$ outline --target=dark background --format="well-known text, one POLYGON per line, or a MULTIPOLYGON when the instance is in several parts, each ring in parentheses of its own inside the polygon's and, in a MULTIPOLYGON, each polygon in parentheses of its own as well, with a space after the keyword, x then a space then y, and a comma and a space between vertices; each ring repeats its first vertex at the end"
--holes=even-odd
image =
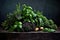
POLYGON ((15 8, 17 3, 20 2, 21 5, 24 4, 30 5, 33 9, 42 11, 43 12, 43 16, 44 15, 49 19, 53 19, 55 23, 59 26, 60 24, 60 1, 58 0, 0 0, 0 15, 1 19, 0 17, 0 23, 5 19, 7 12, 12 12, 15 8))

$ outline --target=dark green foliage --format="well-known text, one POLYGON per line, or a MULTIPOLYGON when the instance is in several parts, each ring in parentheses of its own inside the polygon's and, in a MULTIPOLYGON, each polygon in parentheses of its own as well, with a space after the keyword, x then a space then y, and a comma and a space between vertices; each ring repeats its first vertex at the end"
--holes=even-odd
POLYGON ((53 32, 57 29, 57 25, 55 24, 54 24, 53 20, 50 19, 49 21, 42 13, 43 12, 38 11, 34 11, 31 6, 29 6, 25 4, 22 6, 22 11, 20 8, 20 4, 18 4, 17 3, 16 8, 13 12, 14 13, 9 13, 7 16, 6 20, 2 23, 2 25, 4 29, 10 31, 8 32, 12 32, 16 30, 19 32, 24 31, 30 31, 35 29, 33 28, 40 27, 44 27, 44 31, 45 30, 48 32, 53 32), (24 22, 30 23, 27 25, 24 25, 23 27, 24 22), (31 26, 30 24, 31 24, 32 24, 31 26), (33 23, 34 25, 33 27, 33 23))
POLYGON ((45 32, 55 32, 56 30, 55 29, 45 28, 42 30, 45 32))

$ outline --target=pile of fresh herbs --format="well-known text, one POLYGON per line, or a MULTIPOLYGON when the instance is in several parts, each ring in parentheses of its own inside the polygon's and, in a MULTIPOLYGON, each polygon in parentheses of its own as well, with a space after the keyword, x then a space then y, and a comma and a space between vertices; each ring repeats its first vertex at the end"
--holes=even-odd
POLYGON ((34 11, 31 6, 24 4, 22 5, 22 9, 20 9, 20 4, 18 4, 17 3, 16 8, 13 12, 8 14, 6 20, 5 19, 3 23, 2 21, 2 25, 3 29, 4 29, 10 32, 16 31, 17 32, 23 32, 34 31, 38 31, 51 32, 55 32, 57 28, 57 25, 52 21, 54 20, 50 19, 49 20, 43 15, 41 11, 34 11))

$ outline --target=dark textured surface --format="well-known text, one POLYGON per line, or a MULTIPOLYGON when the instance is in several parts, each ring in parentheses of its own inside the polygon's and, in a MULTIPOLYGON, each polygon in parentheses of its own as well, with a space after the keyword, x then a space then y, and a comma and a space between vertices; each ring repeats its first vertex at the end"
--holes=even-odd
POLYGON ((22 33, 19 32, 15 33, 17 32, 10 33, 12 32, 8 33, 9 32, 5 33, 0 33, 0 40, 60 40, 60 34, 58 33, 47 33, 35 32, 20 32, 22 33))

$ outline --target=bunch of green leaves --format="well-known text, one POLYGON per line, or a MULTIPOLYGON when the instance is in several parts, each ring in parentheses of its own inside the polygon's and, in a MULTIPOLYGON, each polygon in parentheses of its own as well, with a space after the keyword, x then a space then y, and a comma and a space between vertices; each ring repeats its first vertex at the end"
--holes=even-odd
POLYGON ((23 11, 22 9, 23 14, 22 14, 24 18, 24 21, 28 22, 32 22, 33 24, 35 21, 34 22, 34 18, 36 15, 33 10, 32 7, 29 6, 24 4, 23 7, 23 11))
MULTIPOLYGON (((16 8, 13 12, 14 13, 10 13, 7 15, 7 19, 2 23, 3 28, 7 30, 8 28, 8 31, 14 31, 16 28, 18 31, 22 30, 22 26, 23 28, 22 23, 25 22, 31 22, 31 23, 36 25, 37 27, 41 27, 41 26, 45 28, 52 29, 56 30, 57 29, 57 25, 53 22, 54 21, 50 19, 50 20, 45 17, 42 13, 43 12, 38 11, 34 11, 31 6, 29 6, 25 4, 22 6, 22 10, 20 10, 20 4, 18 4, 17 3, 16 8)), ((28 29, 29 29, 29 28, 28 27, 28 29)), ((26 28, 26 30, 27 30, 27 29, 26 28)))
POLYGON ((14 13, 8 13, 7 16, 6 20, 3 21, 5 22, 2 22, 2 25, 4 29, 7 29, 14 25, 14 23, 22 18, 21 16, 20 5, 21 4, 17 4, 16 7, 16 9, 12 12, 14 13))
POLYGON ((16 28, 17 30, 18 31, 22 31, 22 22, 20 22, 16 21, 13 26, 11 26, 8 30, 9 32, 13 32, 16 28))
POLYGON ((2 25, 4 29, 8 29, 11 25, 13 25, 16 20, 17 20, 13 14, 9 13, 7 16, 6 20, 3 22, 2 21, 2 25))
POLYGON ((57 25, 55 24, 53 20, 48 20, 45 16, 41 15, 40 16, 40 26, 47 27, 48 28, 57 29, 57 25))
POLYGON ((49 33, 54 32, 57 31, 55 29, 45 28, 42 30, 45 32, 51 32, 49 33))

